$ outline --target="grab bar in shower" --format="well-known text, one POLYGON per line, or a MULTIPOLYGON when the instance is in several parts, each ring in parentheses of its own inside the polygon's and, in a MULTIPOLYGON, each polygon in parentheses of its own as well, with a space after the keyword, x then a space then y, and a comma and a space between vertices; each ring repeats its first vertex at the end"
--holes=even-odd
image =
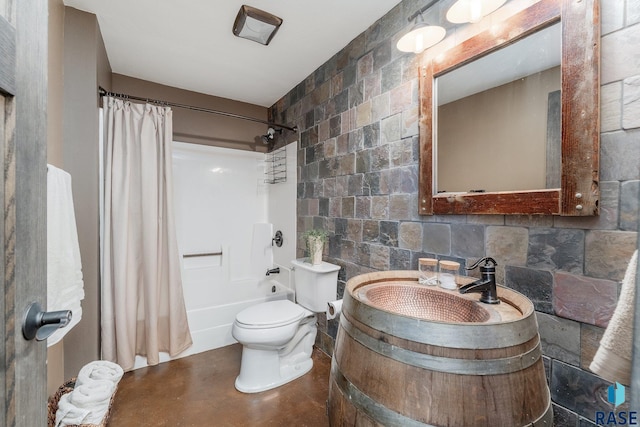
POLYGON ((222 251, 218 251, 220 252, 203 253, 185 254, 184 253, 183 258, 203 257, 210 256, 222 256, 222 251))

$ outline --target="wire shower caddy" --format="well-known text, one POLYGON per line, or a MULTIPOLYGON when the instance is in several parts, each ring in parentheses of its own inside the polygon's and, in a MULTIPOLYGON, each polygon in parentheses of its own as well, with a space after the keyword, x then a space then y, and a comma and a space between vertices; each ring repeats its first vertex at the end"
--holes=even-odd
POLYGON ((286 147, 282 147, 266 154, 265 161, 265 183, 273 184, 287 181, 287 176, 286 151, 286 147))

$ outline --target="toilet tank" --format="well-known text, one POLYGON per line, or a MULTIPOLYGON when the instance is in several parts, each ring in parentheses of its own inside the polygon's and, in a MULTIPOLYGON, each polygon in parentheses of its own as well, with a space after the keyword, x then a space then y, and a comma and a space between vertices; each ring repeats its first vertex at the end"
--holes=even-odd
POLYGON ((313 265, 309 262, 305 262, 305 257, 291 261, 294 267, 295 275, 296 299, 298 304, 314 312, 322 312, 326 311, 327 303, 336 299, 338 274, 340 266, 325 262, 318 265, 313 265))

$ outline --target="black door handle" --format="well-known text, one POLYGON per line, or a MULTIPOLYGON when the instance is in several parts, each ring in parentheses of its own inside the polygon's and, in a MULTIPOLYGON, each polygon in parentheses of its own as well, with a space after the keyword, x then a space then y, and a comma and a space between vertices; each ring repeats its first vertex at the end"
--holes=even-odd
POLYGON ((72 312, 68 310, 44 312, 41 307, 37 302, 33 302, 28 306, 23 319, 22 329, 23 335, 26 340, 31 340, 35 338, 38 342, 46 339, 58 329, 69 324, 72 318, 72 312))

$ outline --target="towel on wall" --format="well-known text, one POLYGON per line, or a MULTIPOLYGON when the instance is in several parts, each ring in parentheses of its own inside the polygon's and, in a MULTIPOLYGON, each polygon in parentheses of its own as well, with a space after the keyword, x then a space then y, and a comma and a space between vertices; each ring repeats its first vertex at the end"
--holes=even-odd
POLYGON ((51 346, 58 342, 81 320, 82 312, 81 301, 84 297, 84 288, 80 253, 73 202, 71 175, 55 166, 48 165, 47 182, 47 311, 72 310, 72 320, 67 326, 59 329, 47 339, 47 346, 51 346))
POLYGON ((633 332, 635 299, 636 275, 638 259, 638 251, 636 250, 629 263, 623 281, 619 300, 613 315, 603 335, 598 349, 590 366, 590 370, 608 381, 629 385, 631 377, 633 332))

